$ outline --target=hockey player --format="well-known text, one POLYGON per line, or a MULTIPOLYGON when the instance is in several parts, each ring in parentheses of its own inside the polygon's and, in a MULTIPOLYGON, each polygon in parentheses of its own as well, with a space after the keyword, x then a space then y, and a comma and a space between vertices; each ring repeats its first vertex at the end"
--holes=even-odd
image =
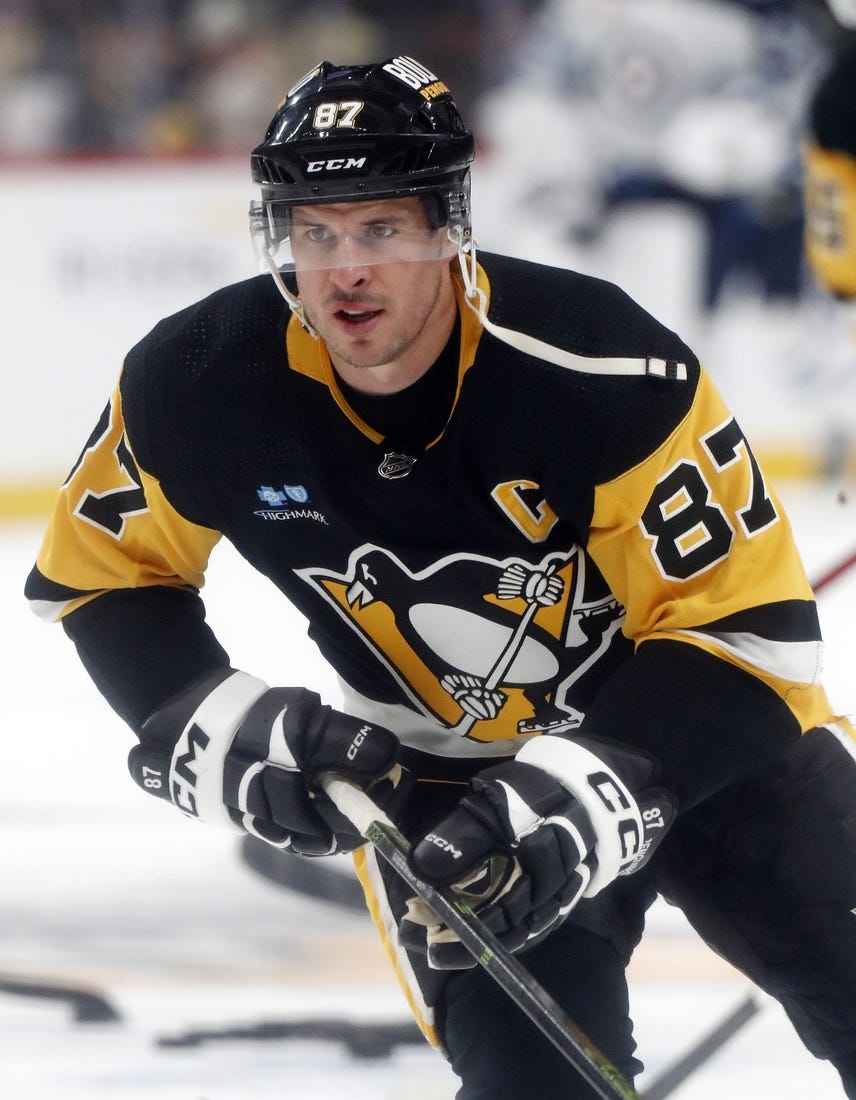
POLYGON ((841 21, 850 20, 809 100, 803 146, 803 193, 805 254, 816 285, 808 301, 806 347, 816 349, 805 356, 815 386, 822 382, 827 409, 825 470, 831 475, 844 473, 856 453, 856 421, 853 414, 856 391, 856 181, 856 101, 852 92, 856 84, 856 7, 848 14, 846 5, 835 12, 841 21))
POLYGON ((468 194, 473 142, 443 81, 409 57, 397 57, 374 65, 318 65, 288 93, 251 161, 261 197, 251 207, 252 236, 270 273, 226 288, 164 320, 127 355, 116 390, 64 485, 26 592, 40 616, 61 620, 97 686, 139 738, 128 759, 137 783, 192 816, 256 834, 291 858, 353 850, 370 909, 419 1024, 462 1079, 459 1100, 588 1099, 593 1091, 386 867, 319 790, 319 776, 331 770, 366 788, 411 838, 414 868, 429 881, 462 890, 483 919, 628 1078, 638 1073, 624 972, 657 889, 683 908, 704 939, 782 1002, 807 1048, 839 1068, 848 1097, 856 1097, 856 774, 852 728, 832 712, 818 679, 822 646, 815 606, 785 515, 738 424, 689 348, 614 286, 573 272, 475 251, 468 194), (199 591, 212 546, 224 535, 308 617, 310 634, 344 682, 341 712, 299 687, 274 687, 235 667, 206 623, 199 591))
POLYGON ((813 93, 809 107, 809 133, 805 149, 805 241, 808 260, 819 282, 841 298, 856 298, 856 104, 853 93, 856 82, 856 33, 850 32, 813 93))

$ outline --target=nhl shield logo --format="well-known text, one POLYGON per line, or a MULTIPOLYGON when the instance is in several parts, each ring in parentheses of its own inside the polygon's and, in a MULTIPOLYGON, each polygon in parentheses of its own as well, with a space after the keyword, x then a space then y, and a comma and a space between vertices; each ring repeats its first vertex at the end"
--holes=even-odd
POLYGON ((417 460, 414 457, 393 452, 387 452, 378 468, 378 474, 387 479, 395 479, 402 478, 408 475, 417 460))

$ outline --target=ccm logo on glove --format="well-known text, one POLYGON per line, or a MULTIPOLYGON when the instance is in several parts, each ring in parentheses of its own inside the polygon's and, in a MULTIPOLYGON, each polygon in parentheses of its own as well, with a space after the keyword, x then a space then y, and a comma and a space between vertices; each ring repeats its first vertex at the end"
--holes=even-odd
POLYGON ((462 851, 454 846, 451 842, 440 836, 434 833, 429 833, 423 839, 423 843, 432 844, 449 854, 454 859, 459 859, 464 855, 462 851))
POLYGON ((346 755, 349 760, 354 760, 361 746, 374 727, 365 724, 358 732, 348 749, 346 755))
MULTIPOLYGON (((644 838, 643 833, 635 816, 624 816, 636 807, 626 796, 622 787, 617 784, 615 776, 604 771, 592 773, 588 778, 588 784, 601 800, 607 812, 618 816, 617 833, 620 849, 620 858, 622 863, 641 855, 644 838)), ((619 874, 626 874, 628 871, 620 871, 619 874)))
POLYGON ((198 773, 204 771, 203 757, 211 738, 195 724, 190 726, 179 742, 170 774, 170 796, 177 806, 190 816, 198 816, 196 797, 196 781, 198 773))
MULTIPOLYGON (((584 737, 569 738, 543 735, 525 743, 514 760, 478 772, 457 808, 412 847, 412 868, 429 883, 450 888, 512 952, 541 941, 583 899, 595 896, 618 876, 633 873, 647 861, 676 814, 676 804, 668 791, 648 786, 655 772, 655 761, 628 746, 584 737)), ((430 966, 437 969, 469 968, 475 962, 457 938, 418 898, 410 899, 399 929, 399 941, 407 948, 426 955, 430 966)))
POLYGON ((411 776, 397 764, 400 745, 394 733, 323 705, 318 695, 303 688, 272 688, 247 674, 229 669, 214 673, 163 706, 148 719, 140 733, 140 744, 129 754, 129 767, 136 782, 149 792, 170 801, 191 817, 235 826, 283 850, 313 856, 353 850, 365 840, 319 788, 318 776, 332 772, 371 792, 374 802, 386 811, 396 810, 410 788, 411 776))

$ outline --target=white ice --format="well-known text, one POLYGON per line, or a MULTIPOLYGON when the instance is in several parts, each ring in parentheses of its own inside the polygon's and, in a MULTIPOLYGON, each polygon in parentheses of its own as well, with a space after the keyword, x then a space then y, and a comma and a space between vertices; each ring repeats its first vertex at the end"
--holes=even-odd
MULTIPOLYGON (((222 1041, 184 1049, 158 1047, 156 1040, 199 1027, 222 1028, 315 1016, 404 1022, 407 1012, 366 917, 277 888, 241 864, 234 835, 190 822, 138 790, 127 776, 124 759, 133 739, 92 688, 61 629, 37 623, 25 606, 20 590, 38 548, 42 522, 0 526, 3 734, 0 755, 0 977, 83 983, 105 994, 122 1015, 117 1023, 75 1023, 66 1006, 0 993, 0 1100, 367 1100, 452 1100, 456 1083, 443 1061, 425 1046, 403 1046, 389 1059, 357 1060, 335 1042, 222 1041)), ((701 946, 676 912, 656 907, 629 976, 645 1083, 745 996, 747 983, 701 946)), ((306 683, 336 702, 335 682, 303 635, 303 626, 276 592, 223 545, 216 551, 206 591, 210 619, 238 665, 275 682, 306 683)), ((677 1100, 839 1097, 836 1074, 803 1051, 778 1006, 764 1000, 761 1013, 674 1094, 677 1100)), ((832 481, 811 485, 780 484, 810 573, 816 576, 856 546, 856 485, 832 481)), ((839 711, 856 710, 851 623, 856 591, 856 568, 818 596, 827 643, 826 684, 839 711)))

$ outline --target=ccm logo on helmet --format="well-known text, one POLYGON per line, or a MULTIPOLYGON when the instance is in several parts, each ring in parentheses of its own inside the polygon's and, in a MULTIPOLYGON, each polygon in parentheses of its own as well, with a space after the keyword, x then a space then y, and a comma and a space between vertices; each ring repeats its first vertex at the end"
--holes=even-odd
POLYGON ((342 157, 322 160, 308 161, 306 169, 308 173, 326 171, 352 170, 365 167, 367 157, 356 158, 352 157, 346 158, 342 157))

